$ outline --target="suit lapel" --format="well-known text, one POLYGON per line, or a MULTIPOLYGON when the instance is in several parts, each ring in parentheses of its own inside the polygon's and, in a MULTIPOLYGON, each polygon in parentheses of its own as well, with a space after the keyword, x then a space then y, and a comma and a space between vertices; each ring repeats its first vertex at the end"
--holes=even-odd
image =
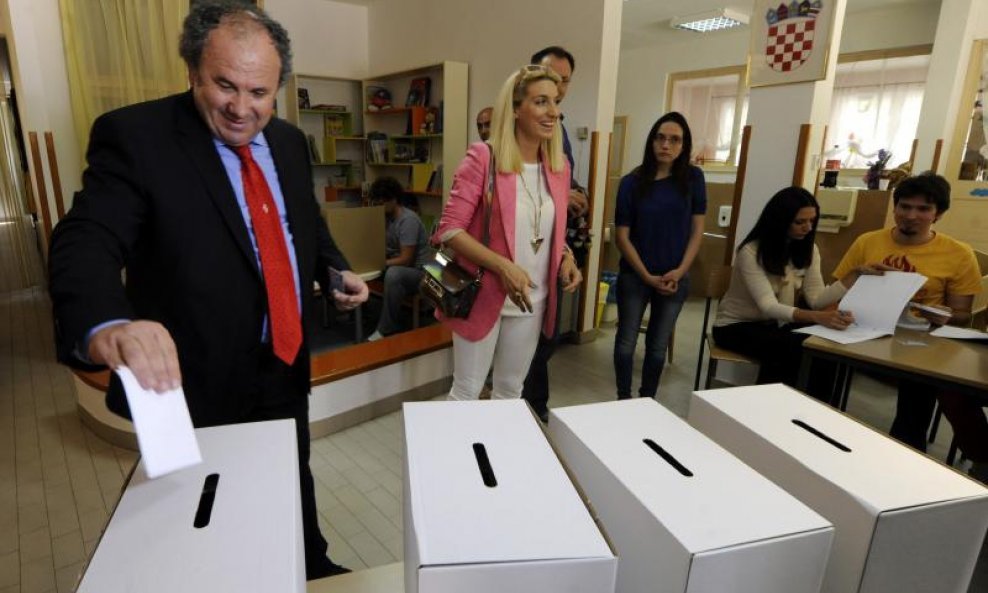
POLYGON ((179 143, 199 172, 209 195, 219 212, 234 240, 253 269, 259 273, 256 257, 248 235, 248 231, 237 203, 229 178, 212 141, 212 136, 201 120, 192 100, 192 95, 189 91, 179 103, 176 126, 180 134, 186 137, 188 141, 179 143))

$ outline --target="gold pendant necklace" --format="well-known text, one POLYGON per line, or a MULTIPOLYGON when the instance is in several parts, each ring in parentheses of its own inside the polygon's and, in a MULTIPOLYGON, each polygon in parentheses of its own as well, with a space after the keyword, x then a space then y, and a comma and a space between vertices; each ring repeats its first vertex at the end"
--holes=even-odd
POLYGON ((530 191, 525 180, 525 176, 523 172, 520 176, 524 190, 532 204, 534 213, 532 217, 532 236, 530 243, 534 252, 537 253, 543 242, 544 238, 541 233, 541 220, 542 200, 541 161, 537 170, 537 188, 538 202, 530 191))

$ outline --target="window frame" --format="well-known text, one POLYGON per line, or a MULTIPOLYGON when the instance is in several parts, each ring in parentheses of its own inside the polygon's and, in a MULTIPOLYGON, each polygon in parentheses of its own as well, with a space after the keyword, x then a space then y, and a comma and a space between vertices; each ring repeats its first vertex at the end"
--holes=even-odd
MULTIPOLYGON (((734 163, 737 157, 743 132, 744 122, 739 122, 742 113, 743 99, 750 91, 748 64, 668 73, 666 78, 665 97, 665 111, 671 110, 674 87, 677 82, 735 74, 739 75, 735 107, 735 121, 732 128, 731 148, 727 160, 723 162, 705 162, 702 166, 703 171, 718 172, 735 172, 737 167, 734 163)), ((933 44, 920 44, 918 45, 843 53, 838 55, 838 64, 922 55, 932 55, 933 44)), ((909 161, 914 161, 917 143, 914 139, 909 161)), ((977 80, 973 81, 967 80, 973 86, 977 84, 977 80)), ((984 41, 984 47, 988 48, 988 38, 984 41)), ((954 156, 953 145, 949 156, 954 156)), ((820 167, 822 172, 824 164, 821 159, 820 167)), ((957 177, 956 171, 950 175, 957 177)), ((976 67, 980 68, 980 59, 976 67)), ((948 158, 948 167, 952 165, 948 158)), ((972 54, 972 62, 976 62, 972 54)), ((849 172, 858 171, 848 169, 849 172)))

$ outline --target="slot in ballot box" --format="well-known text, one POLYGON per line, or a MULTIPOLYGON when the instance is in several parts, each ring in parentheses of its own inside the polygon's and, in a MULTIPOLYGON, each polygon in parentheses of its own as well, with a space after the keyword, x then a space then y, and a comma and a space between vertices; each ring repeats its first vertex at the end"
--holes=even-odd
POLYGON ((403 407, 405 433, 404 518, 405 593, 613 593, 617 561, 524 400, 494 401, 405 403, 403 407))
POLYGON ((305 590, 304 546, 302 533, 296 436, 293 419, 196 429, 196 434, 204 462, 150 481, 139 462, 102 536, 77 591, 81 593, 196 593, 301 592, 305 590))
POLYGON ((691 400, 689 422, 832 522, 835 527, 835 540, 822 590, 828 593, 966 593, 988 525, 988 489, 827 406, 783 385, 765 385, 696 392, 691 400))
POLYGON ((640 399, 551 409, 548 432, 561 458, 589 499, 618 554, 619 562, 616 592, 622 593, 818 593, 833 535, 830 523, 750 468, 649 397, 640 399))

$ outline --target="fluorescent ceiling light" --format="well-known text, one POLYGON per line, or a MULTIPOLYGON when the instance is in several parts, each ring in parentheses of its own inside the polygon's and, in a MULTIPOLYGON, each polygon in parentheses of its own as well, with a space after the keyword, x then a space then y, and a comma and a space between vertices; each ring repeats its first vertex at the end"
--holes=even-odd
POLYGON ((671 19, 670 24, 673 28, 689 30, 702 33, 741 26, 748 24, 749 18, 747 14, 728 8, 722 8, 700 13, 671 19))

